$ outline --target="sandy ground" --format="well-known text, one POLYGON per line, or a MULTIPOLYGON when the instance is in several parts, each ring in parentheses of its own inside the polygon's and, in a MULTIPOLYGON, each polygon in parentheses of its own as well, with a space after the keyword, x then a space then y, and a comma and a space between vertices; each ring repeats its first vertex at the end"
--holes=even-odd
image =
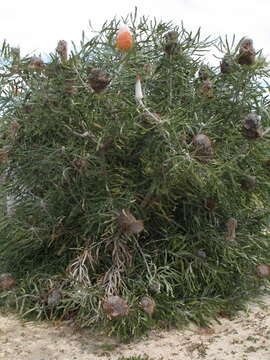
POLYGON ((217 360, 254 360, 270 360, 270 295, 263 298, 264 305, 250 305, 247 312, 241 313, 233 321, 223 317, 220 324, 216 323, 210 328, 197 328, 193 326, 182 331, 174 330, 167 332, 158 332, 154 331, 146 338, 131 344, 120 344, 115 339, 98 336, 94 336, 87 330, 75 331, 66 325, 30 322, 23 322, 11 314, 7 315, 0 315, 0 359, 9 360, 103 360, 107 359, 117 360, 123 356, 146 355, 155 360, 192 360, 198 359, 217 360))

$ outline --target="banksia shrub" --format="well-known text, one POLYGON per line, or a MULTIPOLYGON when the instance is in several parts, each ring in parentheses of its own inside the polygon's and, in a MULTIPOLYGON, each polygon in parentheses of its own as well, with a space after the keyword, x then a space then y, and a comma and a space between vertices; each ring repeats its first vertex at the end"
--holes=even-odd
POLYGON ((242 40, 238 44, 201 39, 200 32, 190 33, 182 26, 139 18, 134 14, 126 18, 126 39, 119 35, 120 22, 115 20, 105 23, 100 32, 88 40, 84 37, 79 50, 73 49, 68 56, 66 41, 61 40, 47 62, 35 56, 31 58, 19 56, 4 42, 1 54, 1 152, 2 192, 7 209, 1 218, 0 273, 9 275, 16 285, 10 291, 5 284, 0 291, 14 295, 22 313, 33 313, 42 318, 72 319, 79 326, 103 326, 108 332, 129 336, 138 335, 155 326, 166 327, 191 320, 203 324, 221 311, 235 311, 247 299, 252 297, 269 281, 270 250, 268 230, 270 185, 269 180, 269 99, 264 90, 270 74, 260 52, 248 63, 242 59, 248 54, 254 56, 253 47, 242 40), (214 66, 205 63, 203 54, 214 45, 220 50, 221 68, 219 62, 214 66))

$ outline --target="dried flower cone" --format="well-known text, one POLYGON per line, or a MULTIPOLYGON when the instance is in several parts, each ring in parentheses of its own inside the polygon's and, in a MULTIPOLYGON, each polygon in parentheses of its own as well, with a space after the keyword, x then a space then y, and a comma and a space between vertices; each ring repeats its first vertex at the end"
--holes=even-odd
POLYGON ((241 44, 239 52, 237 59, 237 62, 241 65, 251 65, 255 64, 255 61, 256 53, 253 47, 253 40, 251 39, 244 39, 241 44))
POLYGON ((261 117, 258 115, 254 113, 251 113, 245 116, 245 122, 242 129, 242 132, 244 136, 250 139, 257 139, 262 137, 263 135, 263 130, 261 127, 261 117))
POLYGON ((128 211, 123 211, 119 214, 118 219, 119 225, 121 229, 124 233, 131 234, 139 234, 144 228, 144 224, 142 220, 136 220, 136 218, 128 211))
POLYGON ((161 284, 159 282, 155 281, 154 281, 150 283, 149 288, 152 292, 159 293, 160 293, 161 289, 161 284))
POLYGON ((217 206, 217 201, 211 198, 207 198, 206 200, 205 198, 205 208, 209 210, 209 211, 213 211, 217 206))
POLYGON ((19 127, 20 129, 20 124, 15 120, 14 119, 11 123, 9 131, 10 131, 10 135, 13 140, 14 140, 17 134, 19 127))
POLYGON ((179 54, 178 37, 178 32, 174 31, 169 31, 171 32, 166 33, 164 37, 165 42, 164 49, 165 53, 168 55, 175 55, 179 54))
POLYGON ((212 81, 208 78, 204 80, 203 79, 203 84, 201 88, 201 90, 202 94, 206 95, 209 98, 213 98, 213 86, 212 81))
POLYGON ((78 170, 80 170, 85 169, 88 165, 88 161, 85 159, 76 159, 72 161, 72 165, 78 170))
POLYGON ((88 78, 88 82, 92 89, 97 93, 99 93, 103 91, 109 85, 110 81, 107 73, 99 69, 95 68, 91 70, 89 75, 88 78))
POLYGON ((207 135, 203 134, 198 134, 193 137, 193 144, 195 148, 195 158, 202 162, 206 163, 210 161, 213 157, 213 151, 212 144, 210 139, 207 135))
POLYGON ((67 61, 68 57, 68 49, 67 42, 64 40, 60 40, 58 43, 56 50, 56 51, 59 55, 61 59, 62 62, 67 61))
POLYGON ((228 229, 226 237, 227 240, 231 241, 235 240, 236 236, 236 230, 237 224, 237 220, 233 218, 230 218, 227 223, 226 226, 227 224, 227 229, 228 229))
POLYGON ((204 81, 208 79, 209 79, 209 69, 207 67, 204 67, 200 68, 200 69, 198 73, 199 78, 203 81, 204 81))
POLYGON ((122 51, 126 51, 130 49, 133 45, 133 42, 132 35, 127 25, 122 25, 119 30, 116 39, 116 48, 122 51))
POLYGON ((220 63, 220 69, 221 73, 226 74, 230 73, 231 69, 231 63, 228 57, 226 56, 224 56, 224 57, 220 63))
POLYGON ((242 189, 247 190, 254 190, 256 188, 257 182, 256 177, 254 176, 247 176, 241 183, 242 189))
POLYGON ((105 313, 106 313, 109 320, 111 320, 117 318, 122 317, 128 314, 129 310, 128 304, 125 300, 118 296, 114 296, 112 295, 107 297, 108 298, 104 300, 103 305, 103 309, 105 313))
POLYGON ((44 69, 45 67, 45 65, 42 59, 38 57, 34 56, 30 59, 30 64, 28 66, 29 69, 34 70, 38 70, 40 71, 44 69))
POLYGON ((146 74, 147 74, 151 75, 153 71, 153 67, 150 63, 146 63, 145 65, 144 63, 143 70, 146 74))
POLYGON ((5 147, 1 148, 0 149, 0 163, 5 164, 7 164, 9 162, 8 149, 5 147))
POLYGON ((145 296, 141 298, 140 304, 143 310, 150 315, 152 315, 155 310, 156 305, 155 301, 151 298, 147 296, 145 296))
POLYGON ((52 307, 55 306, 57 306, 59 304, 62 297, 62 294, 60 290, 58 289, 52 289, 49 293, 47 299, 47 304, 52 307))
POLYGON ((256 276, 259 278, 266 278, 270 276, 270 266, 265 264, 261 264, 256 267, 256 276))
POLYGON ((14 288, 16 283, 15 279, 13 277, 10 273, 2 273, 4 274, 0 274, 0 290, 10 290, 14 288))

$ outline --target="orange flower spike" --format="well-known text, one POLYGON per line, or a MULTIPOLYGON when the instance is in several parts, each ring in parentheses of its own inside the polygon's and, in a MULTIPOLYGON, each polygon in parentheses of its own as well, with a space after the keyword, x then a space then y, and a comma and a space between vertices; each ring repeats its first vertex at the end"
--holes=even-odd
POLYGON ((127 25, 121 25, 118 32, 116 40, 116 46, 118 50, 124 51, 128 50, 133 46, 133 42, 132 35, 127 25))

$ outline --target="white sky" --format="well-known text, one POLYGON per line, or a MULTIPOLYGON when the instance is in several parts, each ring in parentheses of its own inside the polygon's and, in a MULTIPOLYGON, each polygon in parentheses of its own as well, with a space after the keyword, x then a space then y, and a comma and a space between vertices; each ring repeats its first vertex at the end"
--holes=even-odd
POLYGON ((235 33, 238 40, 244 36, 253 38, 256 50, 263 48, 265 56, 270 54, 270 0, 154 0, 69 0, 45 0, 41 1, 33 0, 0 0, 0 41, 6 39, 13 46, 20 46, 22 53, 48 53, 54 50, 58 40, 63 39, 68 41, 73 40, 76 44, 80 40, 82 30, 88 31, 88 23, 89 19, 97 30, 106 20, 110 20, 115 16, 124 16, 133 11, 137 5, 139 15, 146 15, 167 21, 171 20, 178 25, 182 19, 187 30, 196 30, 200 25, 204 36, 211 35, 215 37, 226 34, 231 36, 235 33))

